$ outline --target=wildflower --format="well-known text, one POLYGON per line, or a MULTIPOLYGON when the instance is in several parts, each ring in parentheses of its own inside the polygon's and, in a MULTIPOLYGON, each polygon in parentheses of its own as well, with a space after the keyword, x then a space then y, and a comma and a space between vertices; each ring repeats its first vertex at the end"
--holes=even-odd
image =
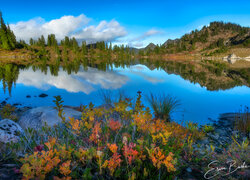
POLYGON ((102 151, 97 151, 97 156, 100 157, 104 154, 103 153, 102 151))
POLYGON ((123 144, 127 144, 128 141, 126 136, 123 136, 123 142, 122 140, 123 144))

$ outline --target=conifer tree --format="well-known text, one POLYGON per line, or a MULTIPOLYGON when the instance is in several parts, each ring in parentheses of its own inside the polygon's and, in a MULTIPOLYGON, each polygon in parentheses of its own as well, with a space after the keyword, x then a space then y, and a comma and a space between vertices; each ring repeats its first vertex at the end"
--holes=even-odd
POLYGON ((0 47, 7 50, 11 50, 15 48, 16 46, 16 38, 13 32, 14 31, 11 31, 9 26, 6 26, 6 24, 4 22, 1 11, 0 13, 0 47))

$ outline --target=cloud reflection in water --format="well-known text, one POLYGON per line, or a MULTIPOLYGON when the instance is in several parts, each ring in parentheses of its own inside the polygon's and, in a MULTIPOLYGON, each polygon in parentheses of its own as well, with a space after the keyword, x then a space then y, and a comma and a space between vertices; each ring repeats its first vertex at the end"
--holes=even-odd
POLYGON ((39 70, 34 72, 30 67, 30 69, 20 72, 17 82, 22 84, 26 86, 33 86, 43 90, 47 90, 51 87, 55 87, 60 89, 64 89, 69 92, 84 92, 85 94, 89 94, 95 90, 95 86, 99 86, 105 89, 116 89, 120 88, 125 84, 126 84, 129 79, 127 76, 118 73, 114 71, 101 71, 97 69, 93 68, 89 68, 85 71, 81 68, 77 74, 71 73, 73 74, 69 75, 64 71, 62 69, 58 72, 58 76, 53 76, 49 73, 46 75, 39 70))

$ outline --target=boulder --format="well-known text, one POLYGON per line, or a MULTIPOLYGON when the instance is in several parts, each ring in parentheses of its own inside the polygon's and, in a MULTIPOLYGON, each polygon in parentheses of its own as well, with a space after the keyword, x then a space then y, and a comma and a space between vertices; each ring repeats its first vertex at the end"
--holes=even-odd
MULTIPOLYGON (((50 127, 52 127, 61 123, 63 121, 62 120, 58 115, 58 110, 54 109, 54 107, 50 106, 47 106, 43 107, 39 107, 31 109, 27 111, 23 114, 18 122, 23 129, 32 128, 39 130, 42 126, 46 124, 50 127)), ((75 110, 71 108, 63 108, 63 112, 66 113, 63 115, 66 119, 67 122, 70 119, 67 117, 73 117, 76 119, 80 119, 81 117, 81 112, 75 110)))
POLYGON ((24 132, 23 130, 18 124, 13 121, 9 119, 4 119, 0 121, 0 142, 5 143, 14 142, 14 143, 18 142, 20 138, 18 137, 24 132))
POLYGON ((228 62, 232 64, 236 62, 236 61, 241 59, 242 58, 238 57, 233 53, 234 54, 231 54, 223 58, 223 60, 228 62))

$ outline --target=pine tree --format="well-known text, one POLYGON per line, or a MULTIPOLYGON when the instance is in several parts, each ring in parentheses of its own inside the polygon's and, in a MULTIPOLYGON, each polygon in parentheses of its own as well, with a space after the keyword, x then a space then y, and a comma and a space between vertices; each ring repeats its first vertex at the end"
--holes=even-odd
POLYGON ((86 55, 87 51, 86 46, 86 42, 84 41, 83 40, 81 48, 82 54, 82 55, 86 55))
POLYGON ((34 45, 34 40, 31 38, 30 37, 29 43, 30 45, 34 45))
POLYGON ((1 11, 0 13, 0 47, 7 50, 11 50, 15 48, 16 46, 16 38, 13 32, 13 31, 10 30, 10 27, 5 25, 2 15, 1 11))

